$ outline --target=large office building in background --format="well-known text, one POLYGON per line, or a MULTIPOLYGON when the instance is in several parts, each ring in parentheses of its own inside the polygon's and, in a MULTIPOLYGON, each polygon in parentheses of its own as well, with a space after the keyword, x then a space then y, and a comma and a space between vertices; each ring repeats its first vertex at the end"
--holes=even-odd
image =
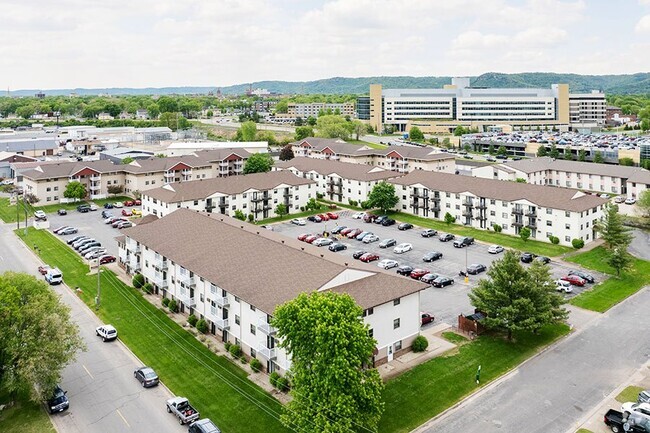
POLYGON ((606 101, 604 93, 596 91, 583 94, 570 94, 568 84, 555 84, 548 88, 482 88, 470 87, 470 78, 452 78, 452 85, 446 85, 441 89, 384 89, 378 84, 371 85, 369 97, 360 97, 357 102, 359 119, 368 120, 375 130, 381 131, 390 126, 398 131, 407 131, 413 126, 417 126, 425 132, 448 132, 460 125, 484 130, 505 129, 538 129, 575 130, 596 129, 605 124, 606 101))

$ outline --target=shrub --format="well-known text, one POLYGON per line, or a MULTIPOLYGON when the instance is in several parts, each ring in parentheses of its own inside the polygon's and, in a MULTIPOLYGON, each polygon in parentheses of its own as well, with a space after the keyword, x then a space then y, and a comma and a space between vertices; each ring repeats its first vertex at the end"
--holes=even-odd
POLYGON ((205 343, 207 339, 208 338, 204 335, 200 335, 198 338, 199 341, 203 343, 205 343))
POLYGON ((262 370, 262 363, 256 358, 252 358, 250 361, 250 365, 251 369, 255 372, 258 372, 262 370))
POLYGON ((168 307, 169 303, 170 303, 170 299, 168 298, 163 298, 162 301, 162 305, 166 307, 168 307))
POLYGON ((301 212, 305 212, 305 207, 303 206, 301 206, 300 209, 301 212))
POLYGON ((572 242, 572 246, 576 249, 580 249, 584 247, 584 240, 580 239, 573 239, 572 242))
POLYGON ((428 341, 425 336, 420 335, 415 338, 415 339, 412 344, 412 348, 413 352, 423 352, 428 346, 428 341))
POLYGON ((361 208, 365 210, 365 209, 369 209, 371 206, 369 202, 369 201, 365 200, 367 201, 362 201, 360 204, 361 208))
POLYGON ((560 240, 559 237, 553 236, 549 236, 549 239, 551 243, 556 245, 559 244, 560 240))
POLYGON ((153 285, 150 283, 145 283, 142 287, 143 291, 148 294, 151 294, 153 291, 153 285))
POLYGON ((502 231, 502 226, 498 224, 494 224, 492 228, 493 228, 493 230, 497 233, 501 233, 502 231))
POLYGON ((138 273, 139 274, 135 274, 132 280, 133 287, 135 287, 137 289, 142 288, 145 283, 145 279, 143 275, 138 273))
POLYGON ((226 341, 224 344, 225 350, 228 351, 229 351, 229 350, 232 345, 230 342, 226 341))
POLYGON ((207 322, 203 319, 200 319, 196 324, 196 329, 200 332, 204 334, 208 332, 208 326, 207 322))
POLYGON ((280 376, 277 380, 277 387, 281 392, 285 392, 289 391, 290 387, 290 383, 288 379, 286 377, 280 376))
POLYGON ((193 327, 195 327, 198 321, 198 318, 193 314, 188 317, 187 322, 193 327))
POLYGON ((269 380, 271 385, 276 388, 278 387, 278 380, 282 377, 276 372, 274 372, 270 374, 269 380))
POLYGON ((316 193, 317 199, 323 199, 324 195, 324 194, 316 192, 318 193, 316 193))
POLYGON ((173 299, 169 302, 168 306, 169 310, 174 313, 177 313, 179 309, 179 307, 177 301, 174 299, 173 299))
POLYGON ((358 201, 350 199, 348 201, 349 205, 354 206, 358 206, 358 201))
POLYGON ((239 345, 231 345, 229 349, 229 353, 236 359, 240 357, 242 353, 241 348, 239 345))
POLYGON ((254 215, 253 214, 249 214, 248 217, 247 216, 249 222, 253 222, 254 218, 254 215))

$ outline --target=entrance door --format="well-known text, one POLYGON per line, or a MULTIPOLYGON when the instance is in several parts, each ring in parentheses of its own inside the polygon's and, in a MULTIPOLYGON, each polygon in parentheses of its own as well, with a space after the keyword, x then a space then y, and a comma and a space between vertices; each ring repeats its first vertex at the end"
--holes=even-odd
POLYGON ((388 346, 388 354, 387 358, 388 362, 391 362, 393 359, 393 346, 392 344, 388 346))

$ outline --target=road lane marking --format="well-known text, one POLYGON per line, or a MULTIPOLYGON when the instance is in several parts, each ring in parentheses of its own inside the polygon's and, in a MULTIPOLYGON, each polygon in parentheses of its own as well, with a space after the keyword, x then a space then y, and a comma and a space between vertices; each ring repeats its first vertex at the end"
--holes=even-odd
POLYGON ((83 369, 84 369, 89 376, 94 380, 94 377, 93 376, 86 367, 86 366, 82 364, 83 369))
POLYGON ((130 428, 130 425, 125 418, 121 413, 119 409, 116 409, 117 414, 120 416, 123 421, 127 426, 128 427, 130 428))

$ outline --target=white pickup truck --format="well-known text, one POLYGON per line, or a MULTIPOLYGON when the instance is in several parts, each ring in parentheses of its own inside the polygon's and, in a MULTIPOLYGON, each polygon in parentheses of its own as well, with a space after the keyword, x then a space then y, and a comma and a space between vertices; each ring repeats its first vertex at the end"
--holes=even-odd
POLYGON ((170 399, 166 401, 167 412, 172 413, 178 418, 181 425, 195 421, 199 419, 199 412, 190 405, 188 399, 183 397, 175 397, 170 399))

